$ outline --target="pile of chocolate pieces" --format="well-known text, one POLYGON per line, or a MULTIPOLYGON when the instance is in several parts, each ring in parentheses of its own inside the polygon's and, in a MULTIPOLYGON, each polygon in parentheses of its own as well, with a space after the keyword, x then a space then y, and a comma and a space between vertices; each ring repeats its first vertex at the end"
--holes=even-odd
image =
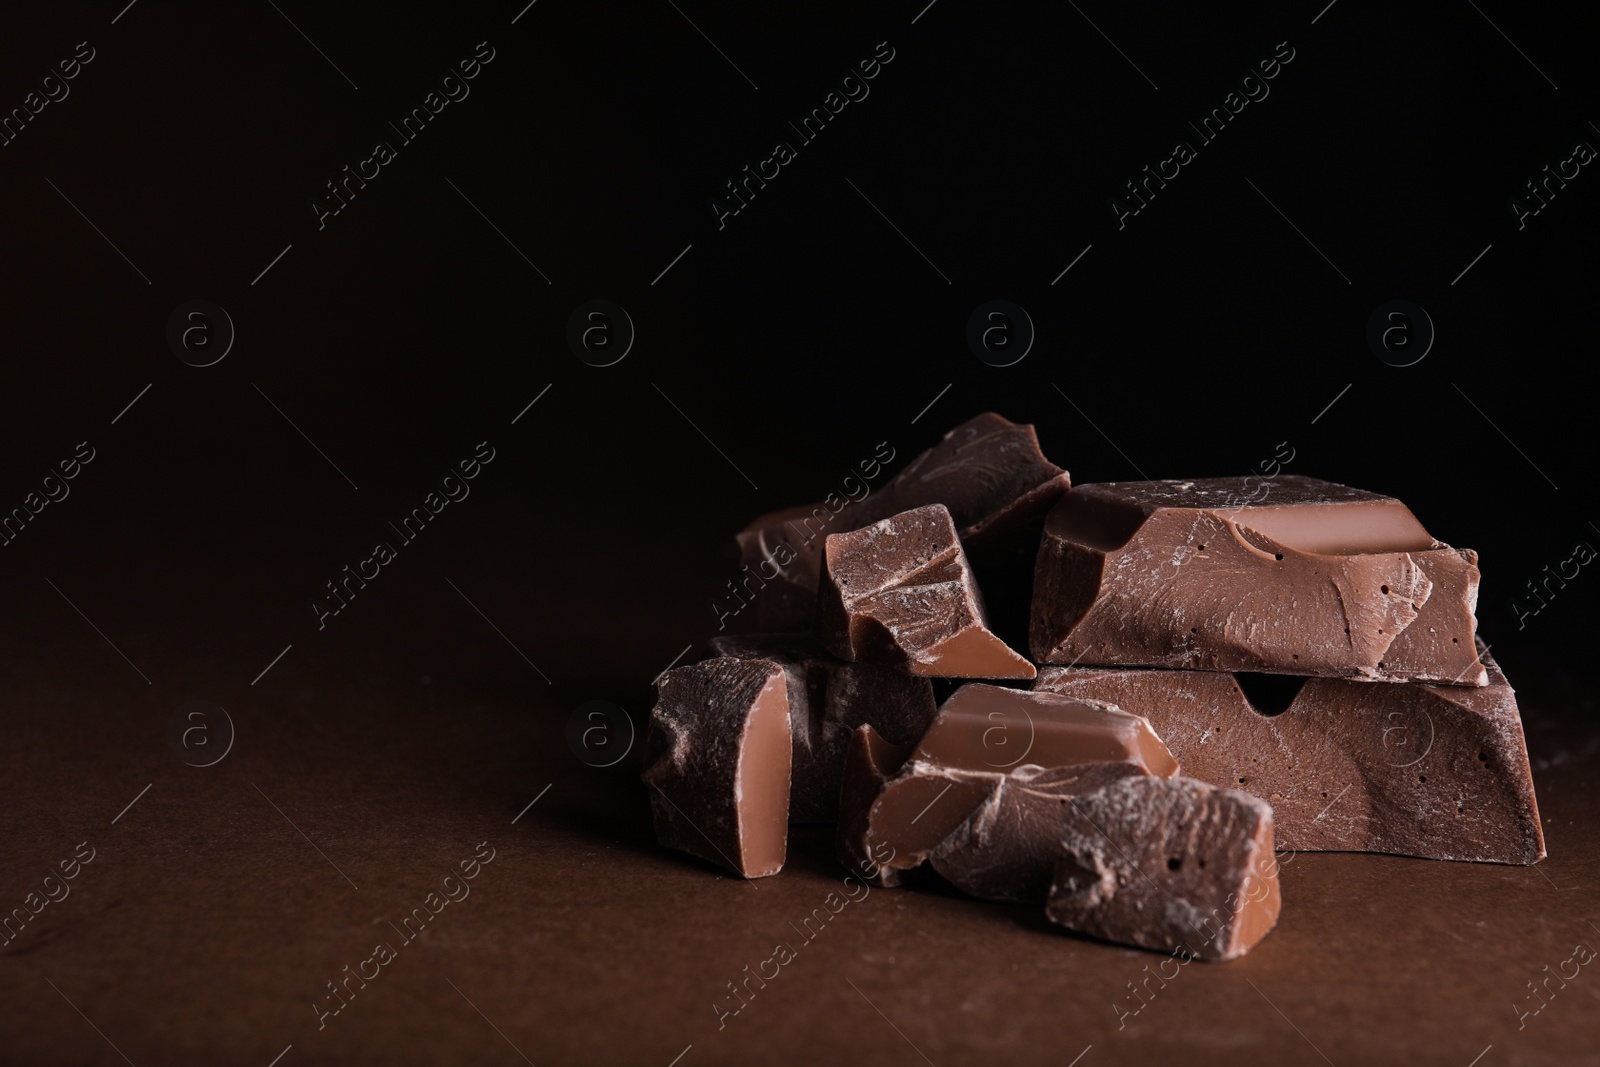
POLYGON ((1079 485, 1041 454, 1033 428, 987 413, 969 420, 865 498, 764 515, 738 536, 751 603, 733 618, 758 632, 713 637, 706 658, 662 675, 644 753, 658 839, 751 879, 782 869, 790 823, 836 823, 839 860, 873 885, 896 886, 933 873, 978 899, 1044 904, 1049 920, 1090 936, 1203 959, 1234 959, 1261 941, 1280 913, 1276 849, 1369 851, 1438 859, 1530 864, 1545 854, 1519 713, 1509 684, 1476 638, 1477 554, 1437 542, 1399 500, 1298 475, 1079 485))

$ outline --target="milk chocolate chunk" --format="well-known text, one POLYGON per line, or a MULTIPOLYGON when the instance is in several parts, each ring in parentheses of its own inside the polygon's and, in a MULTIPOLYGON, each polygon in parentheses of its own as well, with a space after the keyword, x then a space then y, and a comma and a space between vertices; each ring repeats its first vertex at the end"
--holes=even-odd
POLYGON ((746 879, 774 874, 782 868, 786 851, 791 745, 785 677, 781 666, 767 661, 719 658, 672 669, 661 678, 645 744, 643 781, 650 790, 654 824, 659 842, 729 868, 746 879))
POLYGON ((870 724, 862 724, 852 733, 846 753, 839 803, 839 819, 836 838, 836 853, 842 865, 872 885, 891 888, 902 884, 913 872, 888 865, 894 857, 893 847, 884 842, 869 844, 868 833, 872 806, 888 781, 894 777, 913 751, 913 745, 896 745, 883 739, 870 724))
POLYGON ((950 883, 972 896, 993 901, 1044 903, 1051 884, 1065 824, 1071 816, 1071 798, 1124 778, 1147 773, 1147 769, 1133 762, 1098 762, 1047 770, 1031 775, 1021 771, 1003 776, 973 812, 928 856, 931 867, 950 883))
POLYGON ((1067 472, 1043 457, 1032 425, 1013 424, 997 414, 985 413, 963 423, 874 491, 865 463, 862 477, 848 476, 845 496, 834 494, 819 504, 776 511, 759 517, 736 537, 741 560, 740 603, 748 603, 732 620, 740 630, 778 631, 810 629, 821 570, 821 551, 825 535, 852 531, 898 513, 936 502, 948 506, 962 539, 980 550, 1001 543, 1018 529, 1041 518, 1071 486, 1067 472), (857 497, 851 489, 859 484, 864 495, 857 497))
POLYGON ((792 763, 789 814, 790 823, 830 823, 837 820, 846 750, 858 725, 871 724, 887 744, 914 745, 938 713, 931 682, 891 668, 844 662, 826 652, 810 635, 803 634, 727 635, 711 639, 711 655, 764 660, 779 664, 785 671, 792 738, 792 763))
POLYGON ((1260 798, 1183 778, 1132 777, 1072 799, 1045 911, 1049 920, 1098 938, 1210 960, 1228 960, 1244 954, 1269 932, 1279 915, 1280 897, 1274 849, 1272 808, 1260 798))
POLYGON ((1074 770, 1088 764, 1128 764, 1135 773, 1171 777, 1179 766, 1146 721, 1108 704, 976 683, 962 686, 940 709, 939 715, 896 776, 885 784, 870 809, 866 838, 869 846, 886 845, 894 853, 887 866, 906 869, 920 865, 1009 775, 1024 783, 1039 780, 1043 789, 1071 787, 1065 783, 1084 775, 1108 773, 1103 770, 1074 770))
POLYGON ((1194 671, 1043 667, 1034 687, 1079 699, 1105 700, 1147 718, 1190 777, 1249 792, 1271 802, 1280 842, 1295 849, 1384 852, 1436 859, 1530 864, 1546 854, 1515 693, 1486 649, 1479 649, 1489 680, 1484 688, 1416 683, 1373 685, 1345 679, 1307 678, 1292 695, 1264 692, 1260 683, 1284 678, 1194 671))
POLYGON ((1068 473, 1043 456, 1033 426, 1015 424, 994 413, 982 413, 947 433, 941 442, 915 458, 876 495, 863 500, 863 524, 932 503, 943 503, 949 510, 963 541, 979 547, 1037 516, 1042 516, 1071 488, 1068 473))
POLYGON ((1038 662, 1146 666, 1484 685, 1488 677, 1474 650, 1477 554, 1435 541, 1402 503, 1392 498, 1306 477, 1282 476, 1268 481, 1235 478, 1081 485, 1058 504, 1046 521, 1036 569, 1030 645, 1038 662))
POLYGON ((828 536, 824 552, 824 571, 818 605, 817 631, 825 646, 845 660, 893 666, 921 676, 976 678, 1033 678, 1036 669, 987 629, 982 600, 948 510, 940 503, 897 514, 858 531, 828 536))

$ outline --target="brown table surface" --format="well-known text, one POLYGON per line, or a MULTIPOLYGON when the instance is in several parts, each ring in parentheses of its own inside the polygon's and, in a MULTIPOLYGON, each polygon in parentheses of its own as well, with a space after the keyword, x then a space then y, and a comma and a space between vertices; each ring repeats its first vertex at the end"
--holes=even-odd
MULTIPOLYGON (((480 617, 435 574, 394 580, 411 606, 402 614, 375 600, 312 637, 239 618, 185 616, 183 590, 160 594, 161 573, 144 577, 154 599, 85 612, 131 663, 39 582, 12 581, 13 617, 36 623, 6 638, 3 907, 18 907, 85 840, 95 856, 0 954, 0 1052, 6 1062, 37 1064, 556 1064, 859 1063, 894 1064, 1163 1062, 1495 1065, 1600 1063, 1600 970, 1586 966, 1535 1015, 1528 985, 1555 971, 1580 943, 1600 947, 1594 701, 1524 678, 1523 706, 1550 858, 1532 869, 1353 854, 1301 854, 1282 870, 1283 919, 1257 950, 1233 964, 1188 964, 1134 1016, 1129 987, 1165 957, 1064 935, 1032 908, 995 906, 936 889, 876 890, 846 906, 808 943, 795 926, 844 885, 825 831, 797 832, 782 875, 746 883, 655 845, 633 757, 608 770, 580 764, 563 739, 567 716, 613 674, 637 723, 647 714, 644 684, 687 637, 650 636, 600 658, 587 617, 556 633, 533 605, 516 606, 526 574, 497 587, 462 563, 480 617), (234 748, 215 767, 184 766, 162 732, 175 708, 187 697, 218 699, 238 727, 234 748), (408 944, 395 926, 483 842, 494 852, 461 901, 449 904, 408 944), (797 957, 722 1026, 714 1006, 783 940, 797 957), (321 1028, 314 1003, 383 941, 395 956, 321 1028), (507 642, 513 638, 554 680, 548 685, 507 642), (254 685, 247 684, 292 637, 294 647, 254 685)), ((110 578, 54 574, 52 580, 93 590, 110 578)))

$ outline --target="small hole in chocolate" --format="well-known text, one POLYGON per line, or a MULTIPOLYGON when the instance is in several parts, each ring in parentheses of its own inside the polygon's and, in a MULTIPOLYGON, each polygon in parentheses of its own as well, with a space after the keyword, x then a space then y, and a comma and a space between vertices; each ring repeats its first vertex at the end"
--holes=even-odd
POLYGON ((1303 676, 1258 673, 1252 672, 1234 672, 1233 676, 1236 683, 1250 705, 1259 715, 1272 716, 1280 714, 1288 709, 1295 699, 1306 680, 1303 676))
POLYGON ((1198 551, 1203 552, 1206 550, 1206 546, 1202 544, 1198 546, 1198 551))
POLYGON ((1418 782, 1425 782, 1426 780, 1425 775, 1418 775, 1418 782))
POLYGON ((1284 558, 1282 554, 1275 554, 1275 559, 1280 561, 1284 558))
POLYGON ((1452 643, 1455 644, 1459 644, 1459 639, 1457 638, 1452 638, 1452 643))
POLYGON ((1380 588, 1382 593, 1386 595, 1389 593, 1389 587, 1386 585, 1381 585, 1380 588))
POLYGON ((1197 861, 1199 867, 1203 869, 1206 865, 1205 859, 1201 858, 1197 861))
POLYGON ((1481 761, 1486 763, 1488 760, 1487 754, 1483 752, 1478 753, 1478 757, 1481 761))
POLYGON ((1239 776, 1238 781, 1240 784, 1244 784, 1246 780, 1244 777, 1240 777, 1239 776))
POLYGON ((1180 869, 1182 865, 1181 858, 1175 857, 1167 859, 1167 868, 1171 871, 1176 871, 1180 869))

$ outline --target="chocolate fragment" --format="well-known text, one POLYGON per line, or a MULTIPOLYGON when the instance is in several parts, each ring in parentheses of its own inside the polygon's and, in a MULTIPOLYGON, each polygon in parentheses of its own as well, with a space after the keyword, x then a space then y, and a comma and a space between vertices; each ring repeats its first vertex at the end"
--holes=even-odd
POLYGON ((1346 850, 1392 853, 1436 859, 1529 864, 1545 857, 1542 831, 1515 694, 1486 648, 1478 650, 1489 679, 1484 688, 1416 683, 1374 685, 1345 679, 1307 678, 1292 698, 1257 710, 1240 681, 1254 689, 1256 679, 1223 673, 1099 668, 1042 668, 1034 689, 1077 698, 1109 701, 1147 718, 1191 777, 1245 791, 1271 802, 1280 841, 1299 850, 1346 850))
POLYGON ((1478 579, 1477 554, 1435 541, 1399 500, 1298 475, 1254 484, 1235 478, 1081 485, 1056 506, 1046 521, 1036 572, 1030 646, 1038 662, 1254 671, 1395 681, 1425 680, 1461 685, 1484 685, 1488 677, 1473 648, 1478 579))
POLYGON ((1058 863, 1046 906, 1047 917, 1060 925, 1103 939, 1212 960, 1236 959, 1258 943, 1276 922, 1281 904, 1274 854, 1272 808, 1259 798, 1184 778, 1131 777, 1068 801, 1072 814, 1064 827, 1058 863))
POLYGON ((781 666, 767 661, 719 658, 672 669, 661 678, 645 744, 643 780, 651 792, 654 825, 659 842, 725 866, 746 879, 778 873, 786 854, 791 746, 785 676, 781 666))
POLYGON ((888 866, 894 855, 893 847, 885 842, 869 844, 868 835, 872 805, 888 781, 896 775, 913 750, 913 746, 895 745, 882 738, 870 724, 863 724, 852 733, 845 758, 839 802, 840 816, 836 837, 836 853, 842 865, 874 886, 887 887, 900 886, 912 875, 911 871, 888 866))
POLYGON ((1178 765, 1145 720, 1103 702, 1075 700, 1041 692, 1029 692, 976 683, 963 686, 941 706, 939 715, 897 775, 885 784, 871 805, 866 836, 868 846, 887 845, 894 855, 884 863, 904 870, 920 865, 1010 775, 1025 783, 1041 778, 1041 787, 1064 789, 1077 775, 1106 774, 1104 770, 1073 771, 1087 764, 1124 763, 1139 774, 1170 776, 1177 773, 1178 765))
POLYGON ((946 880, 971 896, 994 901, 1044 903, 1052 882, 1065 822, 1071 815, 1071 798, 1124 778, 1147 773, 1140 765, 1129 762, 1099 762, 1027 773, 1020 771, 1001 777, 978 807, 935 848, 929 856, 930 865, 946 880))
POLYGON ((789 823, 835 822, 839 813, 840 791, 847 748, 858 725, 871 724, 887 743, 910 746, 920 738, 938 713, 931 682, 890 668, 841 661, 821 648, 811 636, 803 634, 770 634, 714 637, 709 645, 711 655, 766 660, 782 666, 786 676, 793 753, 789 809, 789 823))
POLYGON ((982 602, 948 510, 939 503, 898 514, 857 531, 828 536, 824 552, 824 570, 818 605, 817 631, 825 647, 846 660, 894 666, 922 676, 978 678, 1033 678, 1036 669, 987 629, 982 602))
POLYGON ((1001 543, 1018 529, 1043 516, 1070 487, 1068 473, 1043 457, 1032 425, 1016 425, 996 414, 984 413, 956 427, 875 492, 854 501, 834 495, 818 505, 785 509, 761 516, 737 535, 743 587, 752 603, 733 620, 739 628, 766 631, 802 630, 811 627, 822 564, 822 538, 829 534, 853 531, 898 513, 937 502, 948 506, 962 539, 980 549, 1001 543))
POLYGON ((919 455, 888 483, 880 493, 863 501, 861 525, 932 503, 944 504, 949 510, 963 541, 981 547, 1034 517, 1044 515, 1071 488, 1068 473, 1042 456, 1033 425, 1014 424, 994 413, 984 413, 969 420, 947 433, 940 443, 919 455))

